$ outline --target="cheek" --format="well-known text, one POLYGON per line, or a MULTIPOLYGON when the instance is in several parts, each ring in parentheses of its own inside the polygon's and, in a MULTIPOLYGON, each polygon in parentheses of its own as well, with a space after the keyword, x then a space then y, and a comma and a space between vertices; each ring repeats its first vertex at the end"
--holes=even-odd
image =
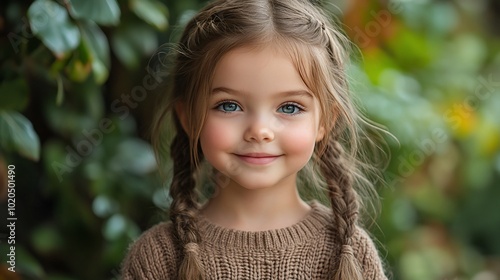
POLYGON ((305 157, 309 157, 312 155, 316 141, 316 131, 309 125, 302 125, 288 131, 287 136, 283 140, 282 144, 285 146, 287 151, 291 154, 296 154, 300 155, 301 154, 305 157))
POLYGON ((219 120, 215 120, 208 118, 201 132, 200 139, 200 143, 204 154, 210 153, 219 150, 225 150, 229 149, 232 145, 234 140, 231 132, 232 128, 219 120))

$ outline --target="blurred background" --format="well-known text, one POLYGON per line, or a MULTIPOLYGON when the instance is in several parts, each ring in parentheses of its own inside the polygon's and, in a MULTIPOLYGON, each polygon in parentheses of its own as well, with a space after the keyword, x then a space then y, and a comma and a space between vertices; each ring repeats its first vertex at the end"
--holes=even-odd
MULTIPOLYGON (((5 226, 0 227, 0 279, 118 279, 120 263, 130 242, 139 236, 142 231, 165 219, 169 202, 157 169, 147 133, 152 119, 151 113, 165 73, 153 63, 155 51, 163 44, 176 41, 184 25, 205 2, 200 0, 167 1, 151 0, 4 0, 0 5, 0 219, 5 226), (15 240, 15 263, 10 262, 12 254, 12 240, 15 240), (15 221, 15 230, 6 226, 15 221), (14 264, 16 273, 8 271, 14 264)), ((417 280, 438 279, 500 280, 500 0, 406 0, 378 1, 374 0, 326 1, 357 48, 349 71, 353 93, 368 116, 388 129, 398 141, 387 139, 392 158, 383 172, 387 183, 379 185, 382 209, 376 225, 371 227, 393 279, 417 280)))

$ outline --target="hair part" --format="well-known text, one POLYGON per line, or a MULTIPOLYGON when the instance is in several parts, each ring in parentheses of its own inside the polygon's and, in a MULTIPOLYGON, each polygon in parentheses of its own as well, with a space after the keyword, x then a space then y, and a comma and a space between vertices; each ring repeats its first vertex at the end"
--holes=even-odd
POLYGON ((184 248, 182 262, 178 272, 180 279, 204 279, 204 269, 199 256, 199 246, 203 242, 196 224, 199 207, 199 196, 196 191, 196 176, 203 158, 199 142, 208 107, 208 99, 215 69, 219 60, 231 50, 241 47, 257 48, 272 46, 278 51, 287 54, 295 65, 303 81, 319 101, 321 116, 321 125, 325 127, 326 136, 316 145, 311 168, 323 178, 333 212, 332 229, 341 243, 338 248, 334 279, 362 280, 362 270, 352 251, 351 240, 357 227, 361 201, 359 196, 374 196, 374 190, 363 172, 372 168, 364 162, 363 153, 358 147, 362 135, 362 126, 369 124, 357 111, 349 94, 347 77, 345 71, 348 55, 346 49, 349 42, 339 30, 335 29, 329 19, 313 1, 289 0, 218 0, 210 3, 187 24, 177 48, 166 102, 154 124, 152 140, 160 161, 169 143, 164 140, 164 124, 173 120, 175 135, 169 149, 173 164, 173 175, 170 190, 172 201, 169 211, 170 219, 174 225, 176 236, 184 248), (175 109, 181 109, 186 116, 183 125, 175 109))

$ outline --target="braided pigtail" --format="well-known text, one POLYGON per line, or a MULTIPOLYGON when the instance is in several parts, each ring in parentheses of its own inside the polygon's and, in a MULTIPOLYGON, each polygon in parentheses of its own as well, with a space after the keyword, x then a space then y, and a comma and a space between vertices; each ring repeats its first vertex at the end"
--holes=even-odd
POLYGON ((173 140, 171 147, 171 153, 174 167, 172 183, 170 189, 170 195, 172 198, 172 203, 170 207, 170 218, 174 226, 177 239, 181 242, 183 249, 183 258, 178 273, 178 279, 193 280, 204 279, 203 271, 204 271, 199 255, 199 247, 198 245, 201 241, 201 237, 197 227, 198 204, 195 189, 194 168, 191 160, 189 142, 188 136, 183 129, 178 129, 178 133, 173 140))
POLYGON ((320 158, 320 168, 326 182, 333 212, 333 216, 334 224, 338 240, 341 242, 337 254, 339 257, 334 279, 339 280, 349 279, 352 280, 363 280, 360 266, 353 252, 351 239, 355 232, 358 216, 358 208, 357 195, 353 187, 353 175, 350 170, 347 161, 344 160, 343 149, 338 140, 332 139, 325 147, 320 158))

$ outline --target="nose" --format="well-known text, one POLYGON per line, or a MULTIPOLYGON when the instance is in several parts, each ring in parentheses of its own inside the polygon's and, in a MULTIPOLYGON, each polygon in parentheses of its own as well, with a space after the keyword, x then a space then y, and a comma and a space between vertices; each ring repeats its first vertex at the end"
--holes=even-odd
POLYGON ((273 129, 271 128, 270 121, 265 119, 255 119, 251 120, 244 134, 245 141, 252 142, 270 142, 274 140, 275 136, 273 129))

